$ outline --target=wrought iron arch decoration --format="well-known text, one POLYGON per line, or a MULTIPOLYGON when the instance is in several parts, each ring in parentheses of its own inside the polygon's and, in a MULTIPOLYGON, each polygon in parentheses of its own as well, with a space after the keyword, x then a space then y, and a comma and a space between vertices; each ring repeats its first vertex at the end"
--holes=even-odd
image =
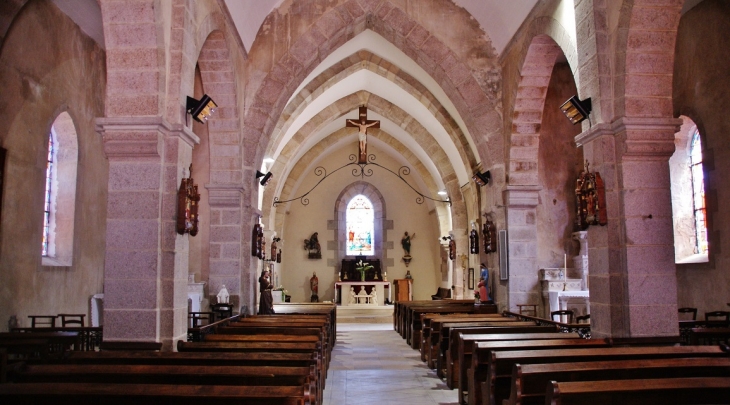
POLYGON ((407 166, 401 166, 396 172, 375 162, 376 156, 373 154, 368 155, 367 161, 364 163, 358 163, 358 156, 352 153, 349 157, 350 162, 328 173, 324 167, 319 166, 314 169, 314 175, 323 177, 309 190, 301 196, 286 200, 281 200, 277 197, 274 198, 273 206, 284 203, 299 200, 301 204, 307 206, 310 200, 306 197, 327 178, 337 172, 352 165, 352 176, 362 178, 373 176, 373 169, 367 166, 375 166, 383 169, 397 177, 402 181, 416 193, 417 193, 416 202, 421 205, 427 199, 437 202, 443 202, 451 205, 450 199, 443 200, 432 198, 423 194, 410 185, 404 176, 409 176, 411 169, 407 166))

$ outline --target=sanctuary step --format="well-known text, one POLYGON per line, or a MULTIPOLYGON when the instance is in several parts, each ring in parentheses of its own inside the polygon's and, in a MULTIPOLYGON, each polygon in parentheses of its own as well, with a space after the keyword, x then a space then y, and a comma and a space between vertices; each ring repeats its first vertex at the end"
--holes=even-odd
POLYGON ((336 311, 337 323, 393 323, 393 305, 388 305, 386 306, 337 306, 336 311))

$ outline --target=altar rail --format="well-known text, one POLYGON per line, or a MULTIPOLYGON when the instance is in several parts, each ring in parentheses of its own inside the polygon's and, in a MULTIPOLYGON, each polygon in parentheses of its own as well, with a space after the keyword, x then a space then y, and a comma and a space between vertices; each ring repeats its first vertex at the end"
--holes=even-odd
MULTIPOLYGON (((42 328, 12 328, 11 332, 16 333, 27 333, 60 332, 77 332, 79 336, 78 339, 78 344, 73 347, 72 350, 79 351, 98 351, 103 339, 103 331, 102 327, 44 327, 42 328)), ((53 352, 61 348, 55 348, 51 347, 49 351, 53 352)))
POLYGON ((565 333, 577 333, 581 338, 590 339, 591 335, 590 324, 571 324, 558 322, 546 319, 507 311, 503 311, 503 316, 514 317, 521 320, 533 321, 539 326, 555 326, 559 328, 560 332, 565 333))

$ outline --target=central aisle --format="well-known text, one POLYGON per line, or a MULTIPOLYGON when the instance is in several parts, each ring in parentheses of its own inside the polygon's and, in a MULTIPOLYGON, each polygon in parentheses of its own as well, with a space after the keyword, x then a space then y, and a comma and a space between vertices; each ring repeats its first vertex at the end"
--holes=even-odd
POLYGON ((337 323, 337 343, 332 352, 332 358, 324 392, 324 405, 458 405, 458 395, 456 390, 449 390, 444 382, 437 377, 435 371, 429 369, 420 359, 419 352, 409 347, 404 340, 393 329, 392 324, 337 323))

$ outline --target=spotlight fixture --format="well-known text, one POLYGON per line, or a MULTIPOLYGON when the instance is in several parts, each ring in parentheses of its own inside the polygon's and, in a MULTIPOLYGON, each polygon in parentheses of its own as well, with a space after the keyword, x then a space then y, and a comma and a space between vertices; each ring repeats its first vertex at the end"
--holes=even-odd
POLYGON ((573 96, 564 103, 564 104, 560 106, 560 109, 573 124, 578 124, 586 119, 592 110, 592 105, 590 97, 584 100, 579 100, 577 96, 573 96))
POLYGON ((257 179, 261 177, 263 178, 259 182, 261 186, 266 186, 270 181, 273 175, 271 172, 269 172, 265 174, 257 170, 256 175, 256 179, 257 179))
POLYGON ((441 190, 437 192, 437 194, 442 196, 446 196, 448 195, 447 191, 443 190, 441 190))
POLYGON ((486 186, 489 182, 491 178, 491 174, 490 171, 483 172, 485 173, 477 172, 475 173, 472 178, 477 185, 481 187, 486 186))
POLYGON ((193 119, 201 123, 205 123, 209 118, 217 109, 217 104, 205 93, 199 101, 191 97, 187 96, 186 111, 192 115, 193 119))

